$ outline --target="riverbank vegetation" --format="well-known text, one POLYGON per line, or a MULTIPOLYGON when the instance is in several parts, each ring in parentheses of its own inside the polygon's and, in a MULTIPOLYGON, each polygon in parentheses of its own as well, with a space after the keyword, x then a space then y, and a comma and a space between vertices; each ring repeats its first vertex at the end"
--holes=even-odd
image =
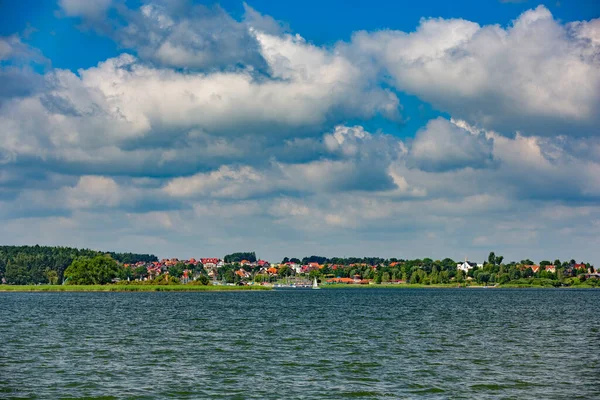
POLYGON ((135 262, 151 262, 159 260, 156 256, 148 254, 102 252, 94 250, 65 247, 36 246, 0 246, 0 281, 8 283, 21 285, 42 283, 55 284, 62 283, 65 271, 77 258, 91 258, 101 255, 107 255, 119 264, 135 262))
POLYGON ((323 286, 334 288, 373 285, 377 287, 451 287, 486 286, 509 287, 600 287, 600 276, 591 264, 571 260, 563 262, 543 260, 536 264, 529 259, 509 262, 492 252, 483 263, 457 262, 449 258, 434 260, 429 258, 409 260, 405 259, 368 257, 364 258, 330 258, 315 256, 300 258, 284 258, 279 264, 257 259, 255 252, 243 252, 228 254, 223 261, 217 258, 181 260, 175 259, 158 260, 156 256, 148 254, 118 253, 60 247, 28 246, 0 246, 0 279, 5 286, 18 285, 35 285, 91 287, 95 285, 104 286, 113 291, 111 284, 123 291, 152 290, 156 288, 169 287, 163 290, 203 290, 194 287, 261 286, 295 284, 309 284, 316 280, 323 286))

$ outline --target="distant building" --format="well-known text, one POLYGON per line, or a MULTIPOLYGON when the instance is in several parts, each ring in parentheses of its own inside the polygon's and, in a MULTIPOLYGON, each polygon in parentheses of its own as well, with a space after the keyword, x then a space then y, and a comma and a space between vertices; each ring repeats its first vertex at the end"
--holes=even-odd
POLYGON ((460 263, 457 264, 457 269, 463 271, 463 272, 467 272, 475 267, 480 268, 484 266, 481 264, 477 264, 477 263, 466 260, 464 262, 460 263))
POLYGON ((239 276, 241 278, 248 278, 250 277, 250 273, 242 268, 241 268, 234 273, 239 276))

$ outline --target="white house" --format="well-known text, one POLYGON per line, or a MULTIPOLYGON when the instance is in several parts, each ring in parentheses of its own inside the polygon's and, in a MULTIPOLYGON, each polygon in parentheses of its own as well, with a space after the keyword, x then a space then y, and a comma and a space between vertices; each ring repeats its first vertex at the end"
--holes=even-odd
POLYGON ((465 260, 464 262, 460 263, 457 264, 457 269, 462 271, 464 272, 468 272, 469 270, 475 268, 473 267, 482 268, 483 266, 483 264, 479 264, 465 260))
POLYGON ((300 274, 302 271, 302 265, 294 263, 290 263, 289 266, 290 268, 294 270, 296 274, 300 274))

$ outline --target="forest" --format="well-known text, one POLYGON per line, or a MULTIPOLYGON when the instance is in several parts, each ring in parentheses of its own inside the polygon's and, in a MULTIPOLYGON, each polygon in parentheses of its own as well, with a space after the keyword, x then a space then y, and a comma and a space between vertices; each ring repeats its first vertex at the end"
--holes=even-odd
POLYGON ((149 254, 143 254, 108 252, 86 249, 80 249, 68 247, 36 246, 0 246, 0 281, 4 280, 8 283, 21 285, 43 283, 57 284, 63 282, 65 270, 77 259, 82 257, 91 258, 101 255, 107 255, 119 263, 134 263, 139 261, 150 262, 159 260, 156 256, 149 254))

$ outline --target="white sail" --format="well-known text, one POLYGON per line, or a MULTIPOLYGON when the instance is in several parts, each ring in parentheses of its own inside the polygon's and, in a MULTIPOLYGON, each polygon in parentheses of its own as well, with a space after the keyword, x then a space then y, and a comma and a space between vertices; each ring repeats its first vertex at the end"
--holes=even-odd
POLYGON ((320 289, 320 287, 318 285, 316 277, 315 277, 313 282, 312 289, 320 289))

